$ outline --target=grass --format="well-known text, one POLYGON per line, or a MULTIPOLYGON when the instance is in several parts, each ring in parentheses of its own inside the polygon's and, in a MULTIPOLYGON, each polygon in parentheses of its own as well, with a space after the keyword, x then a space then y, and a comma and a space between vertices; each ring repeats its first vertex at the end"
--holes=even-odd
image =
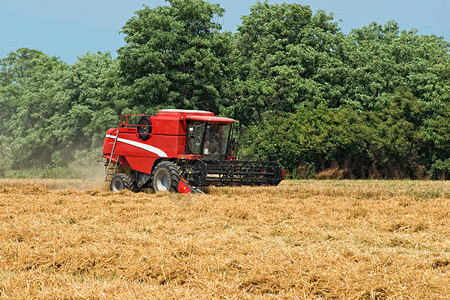
POLYGON ((106 299, 143 298, 304 299, 449 299, 450 292, 450 182, 443 181, 285 181, 277 187, 240 187, 210 188, 208 195, 155 194, 123 192, 112 194, 103 183, 80 180, 0 180, 0 298, 83 298, 106 299))

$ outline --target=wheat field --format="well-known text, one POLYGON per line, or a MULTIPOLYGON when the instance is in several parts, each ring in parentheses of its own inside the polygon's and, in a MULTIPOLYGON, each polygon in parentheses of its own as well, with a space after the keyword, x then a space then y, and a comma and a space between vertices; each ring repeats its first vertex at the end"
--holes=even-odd
POLYGON ((81 180, 0 180, 0 298, 21 299, 27 298, 48 299, 195 299, 199 298, 216 299, 450 299, 450 183, 446 181, 284 181, 277 187, 238 187, 210 188, 206 195, 159 194, 123 192, 112 194, 104 183, 81 180))

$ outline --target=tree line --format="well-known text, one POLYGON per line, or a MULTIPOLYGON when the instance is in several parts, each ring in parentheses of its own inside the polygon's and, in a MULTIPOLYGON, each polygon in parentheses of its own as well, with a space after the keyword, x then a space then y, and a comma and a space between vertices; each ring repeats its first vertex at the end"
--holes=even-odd
POLYGON ((297 4, 272 4, 257 2, 234 33, 223 31, 217 20, 225 11, 219 5, 200 0, 168 0, 167 6, 140 9, 123 26, 124 46, 117 50, 118 55, 115 59, 108 53, 86 53, 71 65, 37 50, 21 48, 0 60, 0 145, 3 156, 0 175, 6 176, 8 170, 47 167, 66 167, 72 164, 90 163, 99 158, 106 128, 116 127, 120 113, 154 114, 161 108, 202 109, 237 119, 239 125, 246 128, 240 143, 240 158, 278 161, 295 177, 382 178, 425 178, 448 179, 450 175, 450 42, 433 35, 419 35, 416 30, 400 30, 397 22, 391 21, 383 25, 373 23, 344 35, 332 15, 322 11, 313 12, 310 7, 297 4))

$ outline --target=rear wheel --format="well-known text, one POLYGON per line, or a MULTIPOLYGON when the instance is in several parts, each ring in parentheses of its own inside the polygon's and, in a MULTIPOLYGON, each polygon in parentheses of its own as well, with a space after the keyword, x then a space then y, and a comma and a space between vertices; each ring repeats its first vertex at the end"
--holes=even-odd
POLYGON ((115 192, 127 189, 131 190, 133 186, 133 182, 131 178, 127 175, 125 174, 119 173, 114 175, 111 181, 110 188, 110 190, 115 192))
POLYGON ((177 192, 181 174, 180 167, 173 163, 168 161, 163 161, 156 166, 153 172, 152 185, 154 191, 159 192, 164 191, 177 192))

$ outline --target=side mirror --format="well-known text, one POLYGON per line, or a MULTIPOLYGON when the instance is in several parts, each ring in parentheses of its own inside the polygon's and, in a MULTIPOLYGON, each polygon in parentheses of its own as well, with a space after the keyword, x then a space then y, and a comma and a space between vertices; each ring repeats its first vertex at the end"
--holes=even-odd
POLYGON ((235 138, 232 138, 230 141, 230 145, 229 147, 233 149, 235 149, 236 145, 237 145, 237 141, 239 141, 235 138))

